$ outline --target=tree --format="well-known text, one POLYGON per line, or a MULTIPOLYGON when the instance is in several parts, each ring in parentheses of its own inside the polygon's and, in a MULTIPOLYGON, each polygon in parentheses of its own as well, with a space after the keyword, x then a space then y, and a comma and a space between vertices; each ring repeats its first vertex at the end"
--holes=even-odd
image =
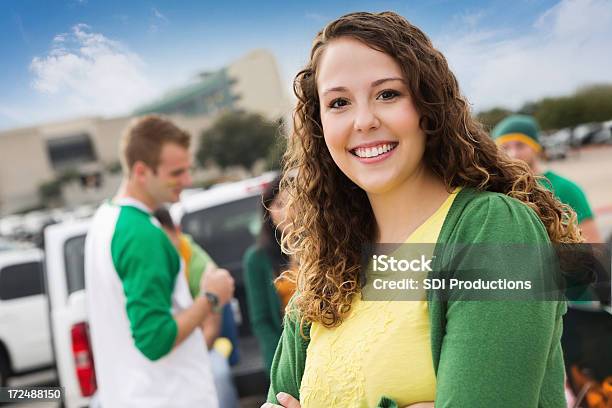
POLYGON ((201 165, 211 160, 223 168, 234 165, 241 165, 250 169, 256 160, 266 158, 275 143, 278 132, 278 124, 269 122, 259 115, 240 112, 230 112, 219 117, 211 127, 202 133, 197 158, 201 165))
POLYGON ((62 197, 62 181, 58 179, 42 182, 38 187, 38 194, 41 204, 45 207, 49 207, 54 206, 51 204, 61 201, 62 197))
POLYGON ((476 116, 477 120, 483 124, 486 130, 490 131, 503 119, 513 113, 506 108, 496 107, 489 110, 480 112, 476 116))
POLYGON ((287 137, 281 134, 279 134, 276 138, 274 143, 271 149, 270 149, 266 158, 266 170, 279 170, 282 165, 282 159, 285 152, 287 148, 287 137))
POLYGON ((517 113, 527 115, 532 115, 532 116, 536 113, 539 106, 539 102, 527 102, 521 107, 517 113))
POLYGON ((592 86, 580 89, 574 94, 570 96, 553 98, 546 98, 539 102, 535 114, 543 129, 557 129, 565 127, 573 127, 583 123, 604 121, 612 119, 612 86, 608 85, 601 85, 597 86, 592 86))
MULTIPOLYGON (((535 102, 527 102, 517 113, 533 115, 538 121, 543 130, 552 130, 576 126, 584 123, 605 121, 612 119, 612 84, 599 84, 580 88, 572 95, 557 97, 547 97, 535 102)), ((480 112, 475 117, 491 130, 502 118, 514 112, 503 108, 494 108, 486 111, 480 112)))

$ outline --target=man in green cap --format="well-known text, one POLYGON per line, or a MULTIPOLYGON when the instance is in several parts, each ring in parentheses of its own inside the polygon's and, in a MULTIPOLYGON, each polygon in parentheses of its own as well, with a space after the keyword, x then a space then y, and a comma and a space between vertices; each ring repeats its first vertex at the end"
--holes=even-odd
POLYGON ((542 183, 545 187, 552 191, 559 200, 570 207, 576 212, 578 222, 586 242, 593 243, 602 242, 590 206, 582 189, 575 183, 549 170, 543 171, 539 158, 543 146, 539 143, 539 125, 533 117, 525 115, 512 115, 502 120, 493 130, 491 134, 496 143, 512 158, 523 160, 530 166, 534 173, 545 177, 542 183))

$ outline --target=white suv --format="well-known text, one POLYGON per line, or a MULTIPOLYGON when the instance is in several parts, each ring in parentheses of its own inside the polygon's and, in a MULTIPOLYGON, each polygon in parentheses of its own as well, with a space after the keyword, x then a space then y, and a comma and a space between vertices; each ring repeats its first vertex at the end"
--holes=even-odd
MULTIPOLYGON (((259 177, 239 182, 220 185, 207 190, 191 190, 183 195, 180 203, 173 205, 171 212, 176 221, 180 222, 184 232, 191 234, 218 264, 231 272, 236 282, 237 318, 239 333, 239 346, 240 362, 232 368, 238 392, 242 396, 266 392, 267 382, 255 338, 251 334, 246 307, 246 298, 242 275, 242 257, 246 249, 254 243, 260 227, 261 213, 261 195, 264 188, 275 177, 273 172, 259 177)), ((84 270, 84 243, 89 224, 89 220, 52 225, 45 229, 45 251, 52 334, 60 385, 65 387, 65 408, 80 408, 88 405, 96 391, 95 368, 88 333, 88 317, 86 312, 84 270)))
POLYGON ((38 248, 13 249, 0 252, 0 386, 6 386, 8 377, 37 370, 51 367, 53 363, 53 356, 50 342, 47 299, 44 293, 44 287, 42 265, 43 253, 38 248))

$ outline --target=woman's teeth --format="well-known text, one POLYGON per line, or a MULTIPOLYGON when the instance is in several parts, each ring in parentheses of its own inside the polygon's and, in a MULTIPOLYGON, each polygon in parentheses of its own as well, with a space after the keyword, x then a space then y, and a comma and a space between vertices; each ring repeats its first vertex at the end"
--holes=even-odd
POLYGON ((384 144, 382 145, 365 148, 358 148, 353 150, 353 153, 357 156, 361 158, 369 158, 376 157, 394 149, 398 144, 384 144))

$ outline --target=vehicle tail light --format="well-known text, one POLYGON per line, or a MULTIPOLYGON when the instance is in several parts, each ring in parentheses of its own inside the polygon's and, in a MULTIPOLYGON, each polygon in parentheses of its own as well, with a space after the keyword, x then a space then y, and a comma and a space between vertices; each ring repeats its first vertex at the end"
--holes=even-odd
POLYGON ((83 322, 73 325, 71 332, 73 356, 74 357, 76 373, 82 395, 87 397, 93 395, 97 388, 93 355, 89 339, 89 331, 87 323, 83 322))
POLYGON ((261 182, 261 183, 253 185, 247 186, 246 189, 247 192, 250 193, 257 191, 258 192, 263 192, 270 183, 271 182, 261 182))

